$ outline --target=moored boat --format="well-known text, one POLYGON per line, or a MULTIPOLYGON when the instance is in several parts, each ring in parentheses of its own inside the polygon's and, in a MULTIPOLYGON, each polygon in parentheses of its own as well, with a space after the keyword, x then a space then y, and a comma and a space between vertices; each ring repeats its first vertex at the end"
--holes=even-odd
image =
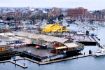
POLYGON ((104 56, 105 54, 105 48, 104 48, 102 49, 101 49, 94 53, 93 55, 97 57, 100 56, 104 56))

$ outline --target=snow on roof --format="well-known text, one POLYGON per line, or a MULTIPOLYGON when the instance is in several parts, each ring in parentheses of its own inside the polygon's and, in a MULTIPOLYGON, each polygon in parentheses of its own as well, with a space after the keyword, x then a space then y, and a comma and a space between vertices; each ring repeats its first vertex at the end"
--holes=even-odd
POLYGON ((63 44, 69 48, 76 47, 80 46, 78 44, 74 43, 65 43, 63 44))
POLYGON ((40 39, 50 42, 56 42, 54 41, 58 42, 63 43, 68 40, 68 39, 57 37, 45 35, 40 34, 36 34, 25 32, 16 32, 15 34, 19 36, 27 37, 27 38, 40 39))

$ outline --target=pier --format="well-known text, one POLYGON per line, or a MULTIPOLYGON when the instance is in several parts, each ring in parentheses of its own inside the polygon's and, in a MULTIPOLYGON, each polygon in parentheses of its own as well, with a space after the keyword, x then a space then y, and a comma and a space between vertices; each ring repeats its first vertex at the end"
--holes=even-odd
POLYGON ((27 67, 25 63, 22 64, 16 61, 17 60, 12 61, 14 60, 10 60, 9 62, 14 64, 23 68, 28 68, 28 65, 27 67))
POLYGON ((22 64, 16 61, 20 60, 24 60, 22 59, 18 59, 16 60, 12 61, 14 60, 10 60, 0 61, 0 63, 7 63, 8 62, 16 65, 25 69, 26 68, 28 68, 28 66, 24 64, 22 64))
POLYGON ((90 35, 80 34, 76 34, 71 36, 70 37, 73 41, 81 43, 85 45, 89 46, 93 45, 94 47, 97 43, 97 41, 90 35))
POLYGON ((103 48, 103 46, 99 43, 100 39, 98 37, 94 36, 91 37, 96 41, 97 46, 100 46, 98 47, 103 48))
POLYGON ((10 61, 8 60, 4 60, 6 61, 0 61, 0 63, 5 63, 10 61))
POLYGON ((70 60, 75 59, 87 57, 92 55, 81 55, 79 56, 69 57, 67 58, 55 60, 50 61, 46 62, 41 62, 38 64, 42 65, 54 63, 62 61, 70 60))
POLYGON ((34 63, 36 63, 40 65, 42 65, 54 63, 63 61, 75 59, 82 58, 90 56, 93 56, 90 54, 88 55, 82 55, 70 57, 60 59, 52 60, 44 62, 42 62, 44 61, 40 62, 27 58, 25 58, 25 59, 34 63))

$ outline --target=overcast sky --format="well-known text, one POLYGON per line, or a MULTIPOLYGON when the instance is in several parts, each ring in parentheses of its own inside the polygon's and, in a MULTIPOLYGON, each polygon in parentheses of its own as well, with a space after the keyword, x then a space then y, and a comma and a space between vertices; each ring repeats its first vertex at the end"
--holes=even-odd
POLYGON ((103 9, 105 9, 105 0, 0 0, 0 7, 54 7, 69 8, 82 7, 86 8, 90 10, 95 10, 96 8, 96 10, 100 9, 98 10, 103 9))

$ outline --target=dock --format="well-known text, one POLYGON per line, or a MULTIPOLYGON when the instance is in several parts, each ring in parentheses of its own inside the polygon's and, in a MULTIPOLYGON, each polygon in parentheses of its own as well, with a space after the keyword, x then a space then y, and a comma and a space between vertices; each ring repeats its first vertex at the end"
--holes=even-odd
MULTIPOLYGON (((69 57, 58 59, 45 61, 38 61, 25 57, 24 59, 26 60, 40 65, 44 65, 48 64, 55 63, 63 61, 71 60, 75 59, 88 57, 91 56, 93 57, 93 54, 89 54, 83 55, 84 54, 76 56, 70 57, 69 57)), ((9 62, 16 65, 25 69, 26 68, 28 68, 28 66, 24 64, 22 64, 16 61, 19 61, 18 60, 18 59, 15 61, 11 60, 7 61, 1 61, 4 62, 9 62)), ((23 59, 19 59, 19 60, 23 60, 23 59)))
POLYGON ((97 46, 100 46, 98 47, 103 48, 103 46, 99 43, 100 39, 98 37, 94 36, 91 37, 96 41, 97 46))
POLYGON ((73 41, 81 43, 87 46, 89 45, 90 47, 91 45, 94 46, 98 43, 97 42, 91 35, 87 35, 83 34, 82 35, 80 34, 76 34, 72 36, 69 37, 73 40, 73 41))
POLYGON ((86 57, 90 56, 92 55, 82 55, 78 56, 70 57, 67 58, 55 60, 46 62, 41 62, 38 64, 42 65, 54 63, 63 61, 75 59, 86 57))
POLYGON ((87 54, 89 55, 82 55, 70 57, 60 59, 47 61, 46 62, 40 61, 42 62, 37 61, 27 58, 25 58, 25 59, 34 63, 36 63, 40 65, 44 65, 54 63, 64 61, 75 59, 82 58, 90 56, 93 56, 91 55, 87 54))
POLYGON ((23 68, 28 68, 28 66, 24 64, 22 64, 12 60, 9 61, 9 62, 14 64, 23 68))
POLYGON ((5 63, 10 61, 8 60, 4 60, 6 61, 0 61, 0 63, 5 63))
MULTIPOLYGON (((18 59, 16 60, 15 61, 11 60, 0 61, 0 63, 7 63, 8 62, 16 65, 25 69, 26 68, 28 68, 28 66, 27 66, 24 64, 23 64, 16 62, 18 59)), ((23 60, 21 59, 19 59, 19 60, 23 60)))

